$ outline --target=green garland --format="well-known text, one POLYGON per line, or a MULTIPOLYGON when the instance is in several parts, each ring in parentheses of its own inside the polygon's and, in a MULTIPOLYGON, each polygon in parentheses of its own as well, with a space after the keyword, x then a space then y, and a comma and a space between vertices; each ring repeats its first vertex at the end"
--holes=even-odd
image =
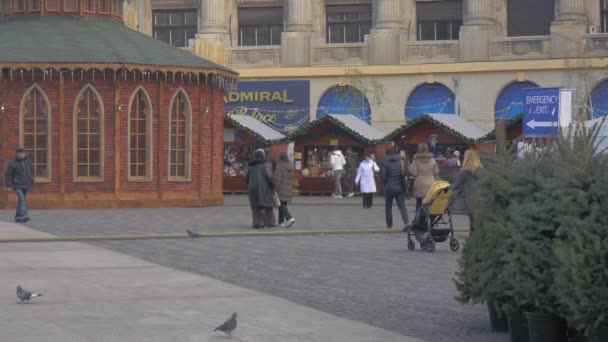
POLYGON ((368 145, 374 145, 387 141, 384 139, 369 139, 360 134, 349 127, 339 120, 330 115, 328 115, 319 119, 309 122, 290 132, 282 142, 289 142, 295 140, 296 137, 307 133, 314 128, 318 126, 327 121, 328 121, 344 131, 359 141, 368 145))
POLYGON ((237 128, 244 131, 249 135, 254 137, 259 140, 266 145, 280 144, 285 143, 285 138, 279 139, 267 139, 259 134, 259 133, 253 130, 248 127, 244 126, 240 123, 232 118, 231 115, 224 115, 224 121, 227 122, 231 123, 233 125, 237 128))
POLYGON ((445 132, 459 138, 464 142, 469 144, 473 144, 481 142, 487 135, 481 138, 477 139, 472 139, 463 135, 463 134, 435 119, 431 115, 427 114, 424 114, 419 116, 414 119, 409 121, 385 137, 385 140, 392 140, 401 135, 412 127, 420 123, 424 122, 428 122, 433 124, 445 132))

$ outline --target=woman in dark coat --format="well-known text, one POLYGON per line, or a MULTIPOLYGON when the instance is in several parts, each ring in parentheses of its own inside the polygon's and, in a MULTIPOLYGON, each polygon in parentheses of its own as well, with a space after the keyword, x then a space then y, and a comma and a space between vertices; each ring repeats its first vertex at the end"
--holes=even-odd
POLYGON ((272 177, 272 170, 266 162, 264 151, 256 150, 254 154, 254 160, 249 163, 247 173, 245 177, 245 181, 248 186, 248 193, 253 219, 253 228, 256 229, 274 226, 272 221, 274 201, 273 196, 274 187, 272 177))
POLYGON ((279 223, 282 227, 289 228, 295 222, 295 218, 291 215, 287 207, 287 203, 291 200, 293 189, 293 166, 286 153, 281 153, 273 175, 274 185, 280 199, 279 216, 279 223))
POLYGON ((474 229, 474 219, 476 210, 474 201, 477 194, 477 181, 480 177, 480 173, 483 168, 478 153, 474 150, 469 149, 465 153, 462 169, 457 178, 449 188, 450 189, 455 191, 457 195, 463 200, 465 211, 469 217, 470 223, 470 234, 474 229))

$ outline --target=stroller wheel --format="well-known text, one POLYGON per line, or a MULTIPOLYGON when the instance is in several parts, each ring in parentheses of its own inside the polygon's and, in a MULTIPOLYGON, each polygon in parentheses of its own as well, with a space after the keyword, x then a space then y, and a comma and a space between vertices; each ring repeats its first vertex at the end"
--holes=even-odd
POLYGON ((407 246, 408 250, 413 251, 415 250, 415 242, 408 238, 407 246))
POLYGON ((425 243, 426 247, 426 251, 430 253, 433 253, 435 250, 435 242, 431 240, 430 240, 425 243))
POLYGON ((454 238, 452 239, 451 239, 449 244, 451 251, 455 252, 459 250, 460 245, 458 240, 454 238))

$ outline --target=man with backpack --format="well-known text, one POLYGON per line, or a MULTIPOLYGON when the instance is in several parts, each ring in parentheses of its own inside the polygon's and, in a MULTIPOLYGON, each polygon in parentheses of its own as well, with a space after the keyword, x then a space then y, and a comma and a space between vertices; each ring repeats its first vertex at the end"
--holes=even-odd
POLYGON ((384 186, 385 200, 385 208, 386 224, 388 228, 392 228, 393 224, 392 209, 394 199, 400 212, 405 227, 408 223, 408 214, 405 207, 405 193, 406 189, 405 178, 405 169, 399 156, 395 150, 389 150, 381 166, 381 174, 384 186))

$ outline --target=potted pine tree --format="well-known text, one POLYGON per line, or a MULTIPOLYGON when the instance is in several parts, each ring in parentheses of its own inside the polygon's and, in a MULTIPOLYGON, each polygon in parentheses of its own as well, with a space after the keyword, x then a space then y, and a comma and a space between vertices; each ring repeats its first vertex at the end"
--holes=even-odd
POLYGON ((558 201, 556 221, 559 225, 554 247, 557 265, 553 270, 554 286, 553 291, 559 302, 562 315, 567 318, 571 326, 589 337, 590 342, 608 341, 608 171, 608 157, 598 150, 598 126, 590 130, 579 128, 573 135, 560 139, 558 146, 561 160, 556 176, 560 185, 555 194, 558 201))

